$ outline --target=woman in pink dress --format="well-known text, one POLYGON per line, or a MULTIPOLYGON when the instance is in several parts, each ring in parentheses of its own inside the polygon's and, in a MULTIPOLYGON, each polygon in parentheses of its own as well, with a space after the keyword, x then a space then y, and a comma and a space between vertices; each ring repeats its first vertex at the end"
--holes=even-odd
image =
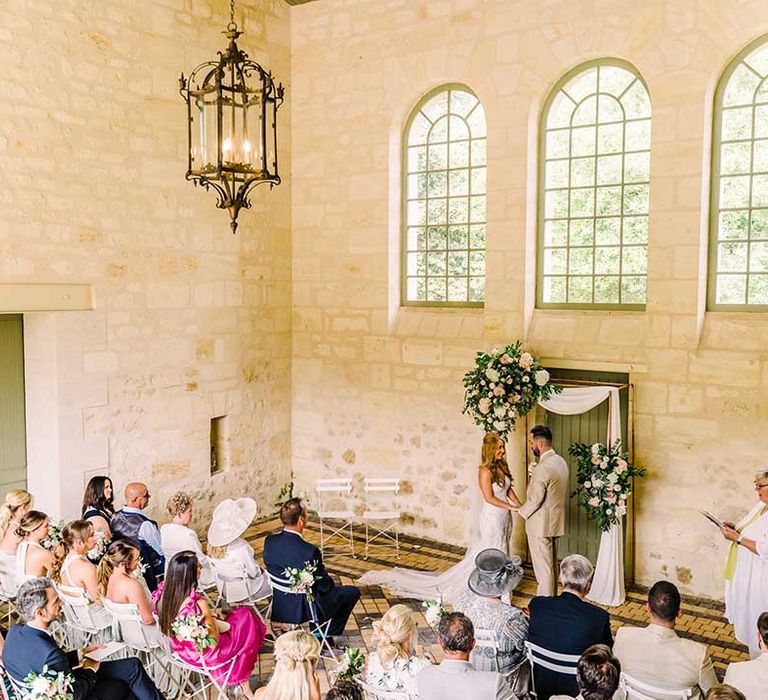
POLYGON ((182 551, 173 556, 168 565, 164 581, 153 594, 160 627, 163 633, 170 638, 172 648, 183 660, 192 665, 203 667, 203 663, 220 685, 225 683, 229 686, 240 685, 247 699, 253 697, 249 684, 249 678, 253 671, 266 631, 266 626, 251 608, 236 608, 227 615, 225 620, 218 619, 197 589, 201 567, 195 553, 191 551, 182 551), (213 645, 199 652, 194 642, 181 640, 176 637, 172 626, 174 622, 190 615, 195 615, 204 622, 213 641, 213 645), (235 658, 231 674, 227 679, 228 663, 235 658))

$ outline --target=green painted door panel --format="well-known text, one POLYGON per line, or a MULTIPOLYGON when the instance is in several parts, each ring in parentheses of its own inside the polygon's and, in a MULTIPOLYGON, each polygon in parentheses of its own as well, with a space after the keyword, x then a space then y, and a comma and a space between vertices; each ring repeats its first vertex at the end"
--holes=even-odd
POLYGON ((0 498, 9 490, 15 488, 26 488, 27 476, 24 381, 23 328, 21 315, 0 315, 0 498))

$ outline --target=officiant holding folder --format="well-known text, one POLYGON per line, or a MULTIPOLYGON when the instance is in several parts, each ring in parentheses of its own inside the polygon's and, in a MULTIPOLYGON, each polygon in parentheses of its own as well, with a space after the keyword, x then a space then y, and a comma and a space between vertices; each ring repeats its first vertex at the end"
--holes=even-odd
POLYGON ((757 620, 760 614, 768 610, 768 470, 760 470, 754 477, 754 487, 759 500, 750 511, 737 523, 723 522, 721 531, 725 539, 731 542, 725 569, 725 587, 726 617, 733 624, 736 638, 749 647, 752 659, 760 654, 757 638, 757 620))

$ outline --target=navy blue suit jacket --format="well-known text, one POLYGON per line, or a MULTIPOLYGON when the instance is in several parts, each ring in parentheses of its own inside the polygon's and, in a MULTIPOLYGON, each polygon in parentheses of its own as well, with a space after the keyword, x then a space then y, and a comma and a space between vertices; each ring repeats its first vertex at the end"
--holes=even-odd
POLYGON ((41 673, 45 666, 49 671, 71 673, 74 679, 73 687, 75 700, 81 700, 88 695, 97 682, 96 672, 89 669, 72 669, 78 662, 77 651, 66 653, 59 647, 51 636, 42 630, 26 625, 17 624, 11 627, 7 635, 3 652, 3 663, 8 673, 16 680, 22 683, 29 672, 41 673))
MULTIPOLYGON (((528 637, 530 642, 551 651, 578 656, 589 646, 600 643, 613 647, 613 641, 608 612, 583 600, 576 595, 565 592, 560 595, 551 597, 539 596, 533 598, 529 603, 530 617, 528 637)), ((563 694, 576 696, 578 692, 575 676, 567 676, 539 667, 535 667, 535 683, 538 697, 548 698, 550 694, 563 694)))
MULTIPOLYGON (((265 540, 263 554, 265 565, 269 574, 281 579, 285 579, 284 570, 288 568, 303 568, 308 562, 314 562, 317 567, 315 575, 317 580, 314 587, 315 598, 321 610, 323 595, 333 590, 335 584, 325 569, 319 548, 307 542, 297 533, 285 531, 270 535, 265 540)), ((298 624, 310 620, 310 612, 304 596, 284 593, 273 590, 272 619, 278 622, 298 624)))

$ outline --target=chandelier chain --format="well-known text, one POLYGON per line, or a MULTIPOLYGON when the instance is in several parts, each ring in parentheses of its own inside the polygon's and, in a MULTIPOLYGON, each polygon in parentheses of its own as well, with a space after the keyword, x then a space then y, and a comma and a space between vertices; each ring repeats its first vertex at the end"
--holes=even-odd
POLYGON ((230 6, 230 23, 234 23, 234 0, 230 0, 229 4, 230 6))

